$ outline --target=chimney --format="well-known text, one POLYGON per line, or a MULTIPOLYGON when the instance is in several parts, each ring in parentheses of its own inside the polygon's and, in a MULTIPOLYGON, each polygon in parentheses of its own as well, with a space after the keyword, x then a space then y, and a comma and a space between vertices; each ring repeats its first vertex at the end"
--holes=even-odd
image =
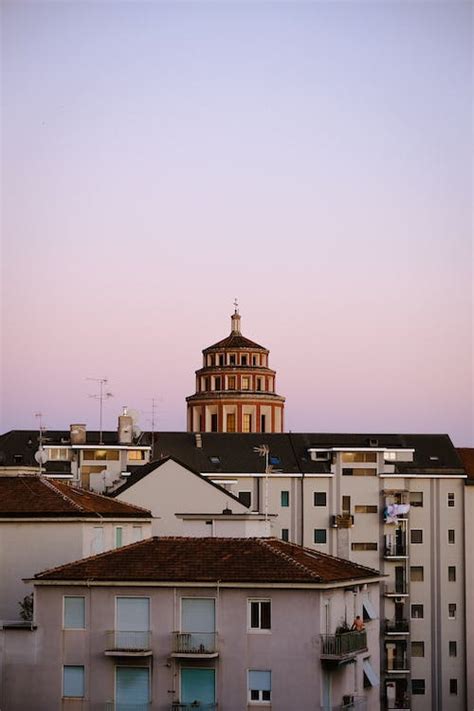
POLYGON ((72 445, 86 444, 86 424, 70 424, 70 440, 72 445))
POLYGON ((118 421, 118 441, 120 445, 132 444, 133 438, 133 420, 131 416, 127 414, 127 408, 124 406, 122 415, 119 416, 118 421))

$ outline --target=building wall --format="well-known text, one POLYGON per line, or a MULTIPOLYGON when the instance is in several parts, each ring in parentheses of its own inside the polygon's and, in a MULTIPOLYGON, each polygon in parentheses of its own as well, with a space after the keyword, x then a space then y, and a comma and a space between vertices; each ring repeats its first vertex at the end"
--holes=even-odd
POLYGON ((341 704, 343 694, 366 695, 368 711, 379 709, 378 689, 363 689, 362 658, 370 657, 373 668, 378 670, 378 622, 374 621, 369 632, 369 652, 359 656, 355 664, 343 665, 324 672, 321 660, 320 634, 326 622, 325 605, 329 602, 331 607, 330 626, 332 633, 338 619, 358 609, 358 594, 335 589, 322 592, 316 590, 232 589, 215 586, 204 588, 94 587, 38 586, 36 593, 36 631, 25 635, 25 659, 31 658, 31 648, 35 649, 36 665, 31 668, 30 684, 19 687, 18 678, 23 656, 7 657, 3 671, 5 708, 9 711, 23 711, 26 707, 39 711, 54 711, 58 709, 98 709, 114 699, 114 674, 116 665, 150 666, 152 706, 155 711, 169 711, 172 701, 179 698, 180 668, 185 667, 210 667, 216 670, 216 701, 227 711, 267 708, 277 711, 286 711, 297 706, 300 711, 312 711, 322 703, 322 676, 329 677, 331 704, 341 704), (180 630, 180 601, 182 597, 211 597, 216 599, 216 621, 219 655, 217 659, 183 660, 171 658, 174 631, 180 630), (105 655, 107 632, 115 627, 115 600, 116 596, 149 596, 153 657, 109 657, 105 655), (63 664, 85 665, 86 700, 60 702, 63 664), (247 673, 249 669, 270 670, 272 675, 272 704, 248 704, 247 673), (63 598, 65 594, 82 595, 86 601, 86 630, 62 630, 63 598), (272 609, 271 631, 248 631, 248 603, 249 599, 271 599, 272 609))
POLYGON ((465 486, 465 518, 464 539, 465 553, 465 590, 466 612, 466 672, 467 694, 467 709, 471 710, 474 709, 474 675, 468 667, 468 659, 471 663, 474 658, 474 557, 472 549, 474 538, 474 485, 465 486))

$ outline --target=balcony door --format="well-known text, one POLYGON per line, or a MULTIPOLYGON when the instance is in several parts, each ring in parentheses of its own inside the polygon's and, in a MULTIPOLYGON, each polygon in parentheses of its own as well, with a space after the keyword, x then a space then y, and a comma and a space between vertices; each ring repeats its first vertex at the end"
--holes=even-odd
POLYGON ((214 598, 182 598, 182 610, 181 631, 190 635, 190 643, 193 649, 199 649, 213 651, 215 646, 215 602, 214 598))
POLYGON ((149 598, 129 597, 116 597, 116 638, 115 643, 118 648, 129 649, 135 648, 144 649, 148 647, 150 623, 149 618, 149 598))
POLYGON ((190 704, 197 702, 204 706, 207 704, 211 705, 215 703, 215 669, 193 668, 181 668, 181 702, 185 704, 190 704))
POLYGON ((116 675, 115 711, 148 711, 149 707, 150 693, 150 689, 149 668, 139 667, 116 666, 116 675))

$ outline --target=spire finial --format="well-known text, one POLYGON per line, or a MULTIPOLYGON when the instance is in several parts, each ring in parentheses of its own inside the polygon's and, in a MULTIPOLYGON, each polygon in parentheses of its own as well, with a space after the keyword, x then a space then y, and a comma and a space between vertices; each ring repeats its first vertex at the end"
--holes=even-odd
POLYGON ((240 320, 241 318, 239 313, 238 302, 237 298, 235 298, 233 304, 234 302, 234 312, 231 317, 231 333, 240 334, 240 320))
POLYGON ((239 313, 238 305, 238 301, 237 296, 234 300, 234 305, 235 309, 234 313, 237 314, 239 313))

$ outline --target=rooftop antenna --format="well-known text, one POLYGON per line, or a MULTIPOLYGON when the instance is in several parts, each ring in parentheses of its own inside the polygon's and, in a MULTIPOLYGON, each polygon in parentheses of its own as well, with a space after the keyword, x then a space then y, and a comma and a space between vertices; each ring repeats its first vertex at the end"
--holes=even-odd
POLYGON ((153 397, 148 399, 151 401, 151 410, 146 414, 151 414, 151 420, 149 420, 151 423, 151 455, 153 459, 153 457, 155 438, 156 412, 157 414, 157 402, 162 400, 162 398, 157 398, 153 397))
POLYGON ((35 417, 38 421, 39 435, 39 448, 34 455, 36 460, 39 465, 39 475, 41 476, 43 472, 43 465, 47 462, 48 458, 47 452, 44 448, 44 434, 47 430, 42 421, 42 412, 37 412, 39 413, 35 413, 35 417))
POLYGON ((103 401, 113 397, 113 393, 106 391, 104 393, 104 387, 108 382, 108 378, 93 378, 89 377, 85 380, 92 381, 98 383, 99 387, 99 393, 97 394, 89 395, 89 397, 95 399, 99 401, 99 444, 103 444, 102 418, 103 412, 103 401))
POLYGON ((252 448, 254 449, 252 450, 262 457, 265 457, 265 480, 264 503, 264 514, 265 522, 268 522, 268 476, 270 472, 271 467, 269 465, 269 446, 265 444, 252 448))
POLYGON ((238 304, 238 300, 236 296, 233 303, 235 308, 235 313, 237 314, 239 313, 238 304))

